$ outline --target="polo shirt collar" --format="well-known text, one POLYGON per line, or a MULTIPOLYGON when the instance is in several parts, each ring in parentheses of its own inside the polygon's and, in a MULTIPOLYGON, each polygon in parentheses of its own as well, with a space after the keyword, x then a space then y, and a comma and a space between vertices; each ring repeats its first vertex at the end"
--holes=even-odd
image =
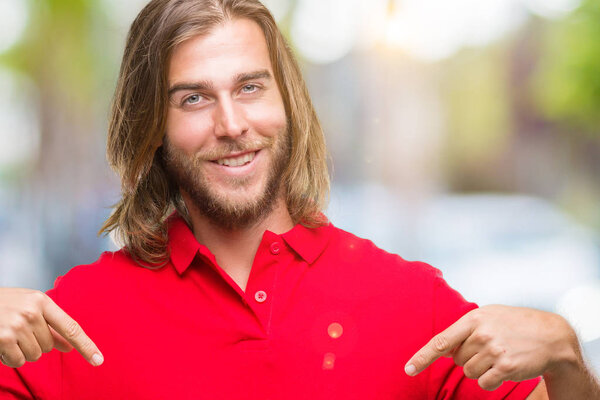
MULTIPOLYGON (((171 263, 180 275, 184 273, 197 255, 216 265, 216 260, 214 256, 207 247, 197 241, 192 231, 183 218, 175 212, 167 219, 168 233, 169 238, 168 247, 171 263)), ((332 231, 332 225, 328 222, 327 224, 316 228, 308 228, 300 224, 296 224, 291 230, 279 236, 305 261, 310 265, 315 262, 325 249, 329 241, 332 231)))
POLYGON ((192 231, 183 218, 176 213, 174 213, 167 220, 169 242, 168 243, 169 256, 174 267, 180 275, 184 273, 191 264, 195 257, 199 254, 203 255, 216 264, 214 257, 206 247, 197 241, 192 231))
POLYGON ((308 228, 300 224, 296 224, 291 230, 281 235, 285 242, 305 261, 309 264, 313 264, 325 249, 329 241, 332 231, 332 225, 328 222, 327 224, 316 228, 308 228))

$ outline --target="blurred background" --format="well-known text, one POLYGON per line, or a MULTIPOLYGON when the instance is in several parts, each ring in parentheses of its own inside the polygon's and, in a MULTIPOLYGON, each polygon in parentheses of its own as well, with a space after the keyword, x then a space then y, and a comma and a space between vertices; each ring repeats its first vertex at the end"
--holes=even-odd
MULTIPOLYGON (((534 307, 564 314, 578 330, 590 362, 600 371, 600 1, 586 0, 265 0, 298 56, 327 136, 334 185, 327 214, 337 226, 373 240, 376 244, 407 259, 425 261, 442 270, 447 280, 468 299, 482 304, 499 303, 534 307)), ((146 0, 0 0, 0 285, 46 289, 73 265, 93 262, 101 251, 116 248, 109 239, 95 234, 119 197, 119 182, 107 166, 104 156, 108 111, 128 27, 146 0)))

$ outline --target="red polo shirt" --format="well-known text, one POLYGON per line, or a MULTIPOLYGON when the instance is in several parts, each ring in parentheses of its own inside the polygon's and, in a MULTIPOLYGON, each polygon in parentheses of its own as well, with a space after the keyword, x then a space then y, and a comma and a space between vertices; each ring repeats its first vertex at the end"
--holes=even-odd
POLYGON ((19 399, 338 399, 525 399, 539 380, 518 384, 506 383, 495 392, 483 391, 448 359, 442 358, 416 378, 409 377, 402 371, 408 358, 435 335, 476 305, 467 302, 444 282, 439 271, 423 263, 407 261, 379 249, 372 243, 329 225, 316 229, 308 229, 300 225, 281 235, 265 231, 256 255, 245 292, 219 267, 208 249, 196 241, 191 231, 180 217, 170 219, 170 262, 162 268, 154 270, 139 267, 122 251, 103 254, 95 264, 76 267, 59 279, 47 294, 80 324, 104 354, 105 362, 101 367, 91 367, 76 351, 61 353, 55 350, 16 370, 0 365, 0 398, 19 399))

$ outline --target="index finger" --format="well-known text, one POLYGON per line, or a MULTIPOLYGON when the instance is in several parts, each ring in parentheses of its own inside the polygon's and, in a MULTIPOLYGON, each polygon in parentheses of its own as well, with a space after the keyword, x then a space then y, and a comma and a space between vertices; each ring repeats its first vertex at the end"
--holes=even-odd
POLYGON ((439 358, 448 354, 458 347, 470 336, 473 331, 473 324, 467 314, 443 331, 432 338, 428 343, 415 353, 407 363, 405 367, 405 372, 410 376, 414 376, 421 372, 439 358))
POLYGON ((104 359, 101 353, 95 344, 85 333, 78 323, 74 320, 51 299, 48 297, 48 301, 44 303, 43 312, 43 317, 51 327, 75 348, 88 362, 94 366, 98 366, 102 364, 104 359))

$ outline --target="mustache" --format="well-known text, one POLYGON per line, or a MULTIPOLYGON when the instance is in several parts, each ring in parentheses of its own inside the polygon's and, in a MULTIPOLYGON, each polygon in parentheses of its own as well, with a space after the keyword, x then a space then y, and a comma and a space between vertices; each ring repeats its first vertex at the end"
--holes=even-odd
POLYGON ((239 139, 233 140, 229 139, 228 141, 220 142, 217 147, 198 152, 195 157, 197 160, 212 161, 227 157, 228 156, 233 153, 242 153, 261 149, 271 147, 275 139, 271 137, 265 137, 258 139, 239 139))
MULTIPOLYGON (((266 148, 272 147, 275 139, 272 137, 263 137, 256 139, 222 139, 216 147, 200 151, 194 154, 193 158, 196 162, 201 161, 212 161, 227 157, 232 153, 243 153, 266 148)), ((163 159, 166 161, 171 161, 177 157, 178 151, 174 149, 172 145, 167 138, 165 138, 162 155, 163 159)))

